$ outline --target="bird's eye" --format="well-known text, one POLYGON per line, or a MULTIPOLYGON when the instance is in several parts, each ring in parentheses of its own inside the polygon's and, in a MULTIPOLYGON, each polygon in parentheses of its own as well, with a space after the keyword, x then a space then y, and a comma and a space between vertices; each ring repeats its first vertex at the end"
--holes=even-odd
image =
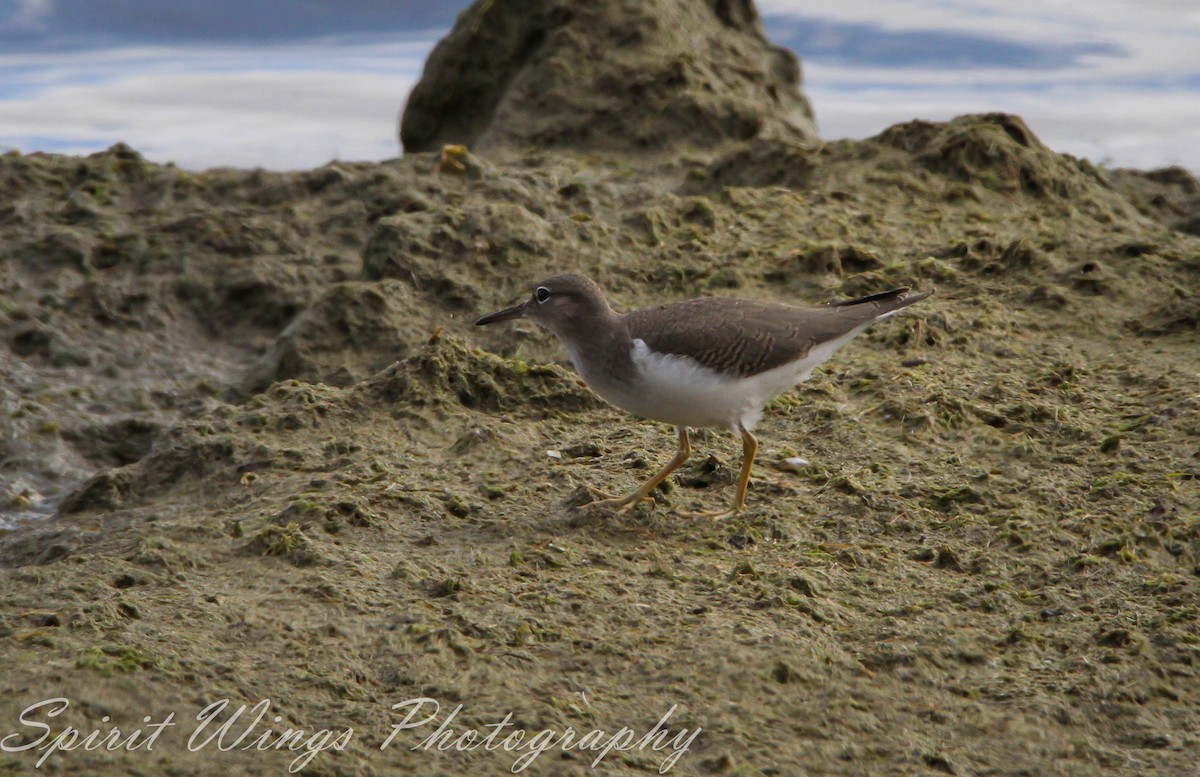
POLYGON ((534 293, 535 298, 538 303, 544 303, 550 298, 550 290, 545 287, 538 287, 534 293))

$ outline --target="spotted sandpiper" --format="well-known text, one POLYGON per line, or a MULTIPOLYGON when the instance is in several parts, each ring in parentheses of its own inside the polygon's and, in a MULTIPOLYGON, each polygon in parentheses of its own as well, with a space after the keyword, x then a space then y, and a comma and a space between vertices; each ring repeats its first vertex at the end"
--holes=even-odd
POLYGON ((528 317, 553 332, 565 347, 578 374, 604 399, 634 415, 675 425, 678 448, 673 459, 646 482, 625 497, 603 499, 589 504, 624 509, 649 499, 651 491, 690 457, 689 427, 726 427, 742 437, 743 460, 732 505, 727 509, 699 514, 719 519, 742 511, 758 443, 752 432, 769 400, 809 378, 814 369, 867 327, 932 294, 910 292, 906 287, 814 308, 725 297, 706 297, 640 309, 622 314, 612 310, 600 288, 585 275, 571 273, 552 276, 538 284, 527 300, 479 319, 477 326, 528 317))

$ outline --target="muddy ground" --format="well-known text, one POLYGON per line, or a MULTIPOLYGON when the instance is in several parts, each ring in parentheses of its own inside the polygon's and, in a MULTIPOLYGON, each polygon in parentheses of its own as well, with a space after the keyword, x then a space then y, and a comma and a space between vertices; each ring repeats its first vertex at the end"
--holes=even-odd
MULTIPOLYGON (((670 773, 736 775, 1194 775, 1200 750, 1200 295, 1195 178, 1180 170, 1143 173, 1105 169, 1047 150, 1016 117, 993 115, 899 125, 867 141, 830 143, 811 151, 761 140, 666 161, 541 152, 502 162, 417 153, 383 164, 335 164, 304 173, 221 170, 193 173, 149 163, 123 145, 86 159, 35 154, 0 157, 0 353, 5 527, 0 537, 0 733, 11 751, 45 732, 18 719, 30 704, 61 696, 71 705, 51 726, 125 731, 176 716, 151 749, 51 753, 45 774, 285 774, 297 753, 187 746, 197 712, 214 702, 273 705, 255 732, 354 728, 345 750, 316 754, 306 775, 508 774, 520 751, 414 749, 436 724, 401 732, 381 750, 405 700, 435 698, 458 732, 512 718, 512 728, 645 733, 675 704, 670 731, 701 729, 670 773), (699 436, 693 461, 649 504, 622 516, 576 509, 588 486, 623 492, 671 455, 671 430, 608 408, 574 378, 553 338, 527 324, 475 330, 473 318, 520 299, 540 277, 566 269, 591 273, 621 309, 709 293, 816 303, 907 284, 937 294, 858 338, 807 383, 768 407, 746 514, 719 524, 677 512, 724 504, 741 448, 725 431, 699 436)), ((657 774, 669 750, 611 751, 595 774, 657 774)), ((587 775, 596 753, 551 747, 525 773, 587 775)), ((0 772, 27 772, 42 752, 0 752, 0 772)))

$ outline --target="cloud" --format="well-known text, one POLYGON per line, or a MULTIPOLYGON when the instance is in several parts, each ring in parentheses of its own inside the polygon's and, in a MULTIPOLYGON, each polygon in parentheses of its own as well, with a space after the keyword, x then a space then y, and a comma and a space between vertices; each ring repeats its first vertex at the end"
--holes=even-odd
MULTIPOLYGON (((1069 69, 1047 68, 1032 73, 1021 67, 997 67, 988 75, 951 67, 945 75, 992 80, 1011 80, 1015 69, 1019 77, 1046 84, 1062 79, 1105 80, 1160 77, 1179 72, 1200 73, 1200 11, 1192 0, 1167 0, 1135 5, 1125 0, 1093 0, 1087 3, 1048 3, 1043 0, 1010 0, 1001 4, 974 0, 908 0, 898 3, 879 3, 874 0, 840 0, 835 4, 808 0, 759 0, 758 6, 768 21, 768 30, 787 31, 788 19, 816 19, 825 24, 856 27, 885 34, 941 36, 949 42, 964 38, 1006 43, 1018 49, 1092 51, 1091 56, 1081 56, 1069 69)), ((913 75, 906 68, 892 67, 890 80, 901 82, 913 75)), ((797 51, 806 62, 818 62, 821 51, 797 51)))
MULTIPOLYGON (((50 149, 63 153, 87 154, 123 140, 152 159, 192 169, 223 165, 283 170, 318 166, 332 160, 376 160, 399 155, 397 117, 433 40, 389 44, 339 46, 328 42, 270 48, 178 49, 147 47, 62 55, 43 55, 42 66, 27 67, 15 95, 4 101, 0 121, 0 145, 27 151, 50 149)), ((17 70, 30 56, 0 58, 0 74, 17 70)))
POLYGON ((9 101, 0 142, 21 146, 20 139, 43 135, 52 116, 57 149, 69 153, 92 153, 121 139, 154 160, 194 169, 218 165, 288 169, 315 167, 334 159, 375 160, 400 155, 396 132, 399 106, 413 84, 411 79, 373 74, 309 71, 301 73, 257 72, 218 74, 124 77, 104 84, 56 86, 33 100, 9 101))

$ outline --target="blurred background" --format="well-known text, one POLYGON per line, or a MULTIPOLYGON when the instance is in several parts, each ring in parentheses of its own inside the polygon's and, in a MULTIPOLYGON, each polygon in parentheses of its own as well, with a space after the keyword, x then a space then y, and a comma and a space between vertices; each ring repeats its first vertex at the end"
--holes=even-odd
MULTIPOLYGON (((0 148, 88 155, 123 140, 152 160, 194 169, 221 166, 306 169, 334 160, 379 160, 398 156, 397 118, 430 50, 469 2, 244 0, 236 4, 201 0, 0 0, 0 148)), ((1086 4, 1055 0, 908 0, 881 4, 872 0, 758 0, 767 35, 774 42, 793 49, 802 57, 807 92, 824 139, 863 138, 910 118, 942 120, 967 112, 1002 111, 1019 114, 1049 147, 1113 167, 1152 168, 1178 164, 1200 172, 1200 4, 1194 0, 1092 0, 1086 4)))

